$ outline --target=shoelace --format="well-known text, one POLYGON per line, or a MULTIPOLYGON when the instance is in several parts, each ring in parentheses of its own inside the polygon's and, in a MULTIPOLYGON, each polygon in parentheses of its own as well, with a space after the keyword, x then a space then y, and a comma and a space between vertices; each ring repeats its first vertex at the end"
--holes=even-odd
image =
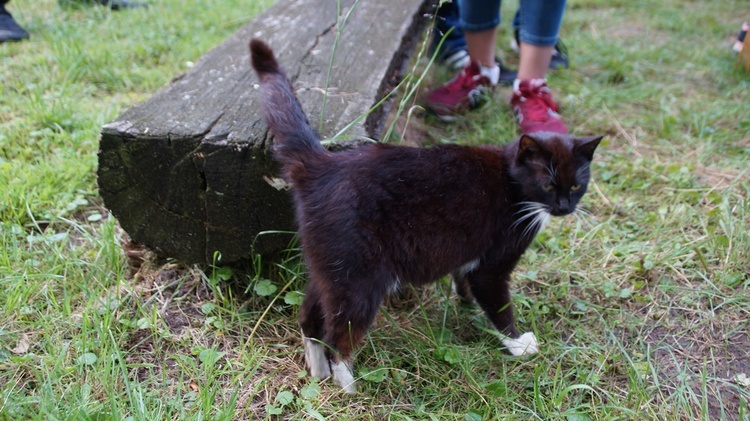
POLYGON ((469 73, 469 69, 468 67, 461 70, 454 80, 444 86, 447 91, 452 92, 459 91, 468 88, 473 88, 477 85, 476 81, 483 76, 477 74, 473 75, 469 73))
POLYGON ((539 88, 533 88, 521 93, 521 102, 523 102, 530 118, 534 120, 546 120, 549 116, 547 109, 557 112, 558 107, 547 90, 541 87, 539 88))

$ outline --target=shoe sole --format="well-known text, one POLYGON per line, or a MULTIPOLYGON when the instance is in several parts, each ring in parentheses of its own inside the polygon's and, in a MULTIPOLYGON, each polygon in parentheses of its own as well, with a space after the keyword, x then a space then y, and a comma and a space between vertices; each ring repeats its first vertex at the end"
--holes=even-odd
POLYGON ((483 92, 475 95, 473 97, 471 106, 469 108, 462 112, 451 113, 449 112, 442 113, 434 108, 426 107, 425 108, 429 113, 444 122, 451 123, 456 121, 467 112, 473 110, 480 108, 487 104, 490 100, 490 94, 487 92, 483 92))

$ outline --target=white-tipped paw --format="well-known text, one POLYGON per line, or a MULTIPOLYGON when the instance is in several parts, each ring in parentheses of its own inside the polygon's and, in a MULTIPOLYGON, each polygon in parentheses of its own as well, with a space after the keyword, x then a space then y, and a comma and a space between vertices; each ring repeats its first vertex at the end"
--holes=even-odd
POLYGON ((342 387, 343 391, 349 394, 356 394, 356 387, 352 372, 350 365, 342 361, 337 362, 331 362, 331 369, 334 382, 338 386, 342 387))
POLYGON ((539 349, 537 340, 533 332, 528 332, 523 334, 517 339, 507 338, 502 340, 503 345, 505 346, 512 355, 517 356, 533 354, 538 353, 539 349))
POLYGON ((326 356, 323 344, 318 341, 303 336, 303 343, 305 351, 305 357, 311 376, 323 379, 327 378, 331 376, 331 372, 328 360, 326 356))

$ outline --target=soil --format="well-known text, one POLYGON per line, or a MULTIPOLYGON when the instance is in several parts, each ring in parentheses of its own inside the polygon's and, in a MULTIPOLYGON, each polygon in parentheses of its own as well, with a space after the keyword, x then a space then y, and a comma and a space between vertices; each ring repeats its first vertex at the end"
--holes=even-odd
MULTIPOLYGON (((728 313, 707 315, 713 319, 708 322, 698 321, 681 326, 665 327, 654 327, 644 338, 653 350, 652 356, 664 396, 672 396, 675 389, 689 387, 692 392, 692 406, 698 407, 705 405, 708 420, 739 420, 741 401, 750 402, 750 388, 738 381, 738 376, 750 374, 750 337, 746 329, 737 329, 746 323, 735 319, 737 314, 732 315, 728 313)), ((663 402, 669 406, 674 402, 663 402)))

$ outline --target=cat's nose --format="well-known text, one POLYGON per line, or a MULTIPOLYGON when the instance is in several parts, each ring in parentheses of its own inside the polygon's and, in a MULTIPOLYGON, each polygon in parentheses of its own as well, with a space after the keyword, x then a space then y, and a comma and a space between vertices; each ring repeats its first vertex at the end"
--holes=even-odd
POLYGON ((556 216, 561 216, 566 215, 572 213, 574 209, 571 204, 569 199, 562 198, 558 202, 557 206, 552 213, 556 216))

